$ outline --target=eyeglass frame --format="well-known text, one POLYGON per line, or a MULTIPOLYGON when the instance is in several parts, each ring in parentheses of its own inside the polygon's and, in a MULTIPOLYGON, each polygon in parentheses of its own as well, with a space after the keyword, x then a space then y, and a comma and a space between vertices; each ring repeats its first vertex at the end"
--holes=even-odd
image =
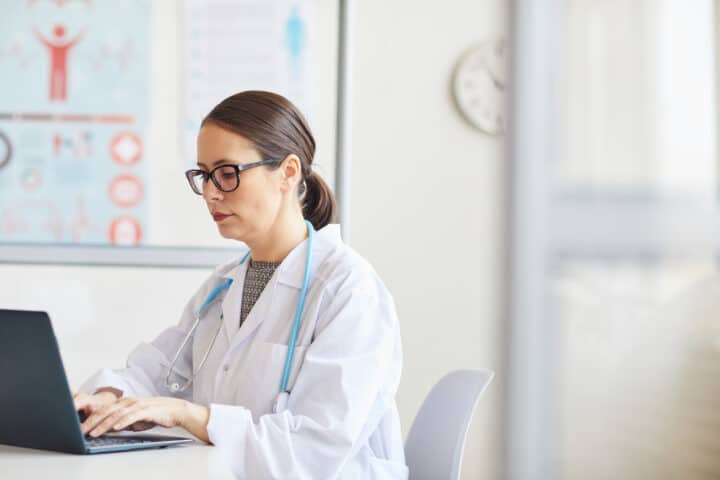
POLYGON ((205 192, 201 191, 199 192, 195 189, 195 185, 192 178, 198 174, 202 175, 204 184, 206 184, 210 179, 218 190, 225 193, 231 193, 239 188, 240 182, 240 174, 241 172, 255 167, 280 163, 280 161, 267 159, 247 164, 225 164, 219 165, 207 172, 200 169, 190 169, 185 172, 185 176, 189 183, 192 191, 198 195, 202 196, 205 192), (220 185, 218 181, 214 176, 214 172, 225 167, 232 167, 235 171, 237 178, 236 186, 230 190, 224 190, 220 185))

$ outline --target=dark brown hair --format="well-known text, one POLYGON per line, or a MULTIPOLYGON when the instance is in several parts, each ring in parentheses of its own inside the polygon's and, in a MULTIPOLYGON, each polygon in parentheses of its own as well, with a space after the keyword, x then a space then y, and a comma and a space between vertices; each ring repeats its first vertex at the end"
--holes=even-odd
MULTIPOLYGON (((243 91, 224 99, 204 118, 202 125, 211 123, 241 135, 253 143, 263 159, 282 161, 290 154, 296 154, 300 158, 303 183, 299 189, 301 197, 303 215, 317 230, 335 220, 336 204, 334 196, 328 185, 312 169, 312 165, 316 144, 311 131, 303 115, 289 100, 280 95, 263 91, 243 91)), ((279 168, 279 164, 268 168, 279 168)))

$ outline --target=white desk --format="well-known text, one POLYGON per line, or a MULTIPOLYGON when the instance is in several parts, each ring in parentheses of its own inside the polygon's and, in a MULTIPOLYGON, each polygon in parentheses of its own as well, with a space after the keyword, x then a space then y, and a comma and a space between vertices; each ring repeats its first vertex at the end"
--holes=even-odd
POLYGON ((78 455, 0 445, 0 477, 4 480, 64 479, 97 480, 125 480, 148 479, 157 480, 169 478, 177 480, 199 480, 203 479, 232 480, 233 476, 217 448, 198 443, 179 446, 157 449, 90 455, 78 455))

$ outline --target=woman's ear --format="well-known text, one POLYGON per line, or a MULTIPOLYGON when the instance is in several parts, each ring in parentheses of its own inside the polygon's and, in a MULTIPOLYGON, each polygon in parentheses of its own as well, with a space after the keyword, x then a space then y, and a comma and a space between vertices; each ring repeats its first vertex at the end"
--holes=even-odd
POLYGON ((298 156, 294 154, 290 154, 284 159, 280 168, 282 173, 283 187, 283 191, 290 190, 302 181, 302 168, 300 160, 298 156))

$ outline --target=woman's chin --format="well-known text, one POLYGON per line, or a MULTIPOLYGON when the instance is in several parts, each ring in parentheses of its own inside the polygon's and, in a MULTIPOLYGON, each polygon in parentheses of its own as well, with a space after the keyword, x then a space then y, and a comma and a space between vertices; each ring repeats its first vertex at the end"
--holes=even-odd
POLYGON ((220 234, 223 238, 230 239, 234 238, 234 236, 232 230, 226 226, 220 225, 217 226, 217 227, 220 234))
POLYGON ((238 240, 243 237, 243 232, 235 226, 234 227, 223 222, 224 223, 218 223, 217 227, 220 234, 223 238, 230 239, 238 240))

